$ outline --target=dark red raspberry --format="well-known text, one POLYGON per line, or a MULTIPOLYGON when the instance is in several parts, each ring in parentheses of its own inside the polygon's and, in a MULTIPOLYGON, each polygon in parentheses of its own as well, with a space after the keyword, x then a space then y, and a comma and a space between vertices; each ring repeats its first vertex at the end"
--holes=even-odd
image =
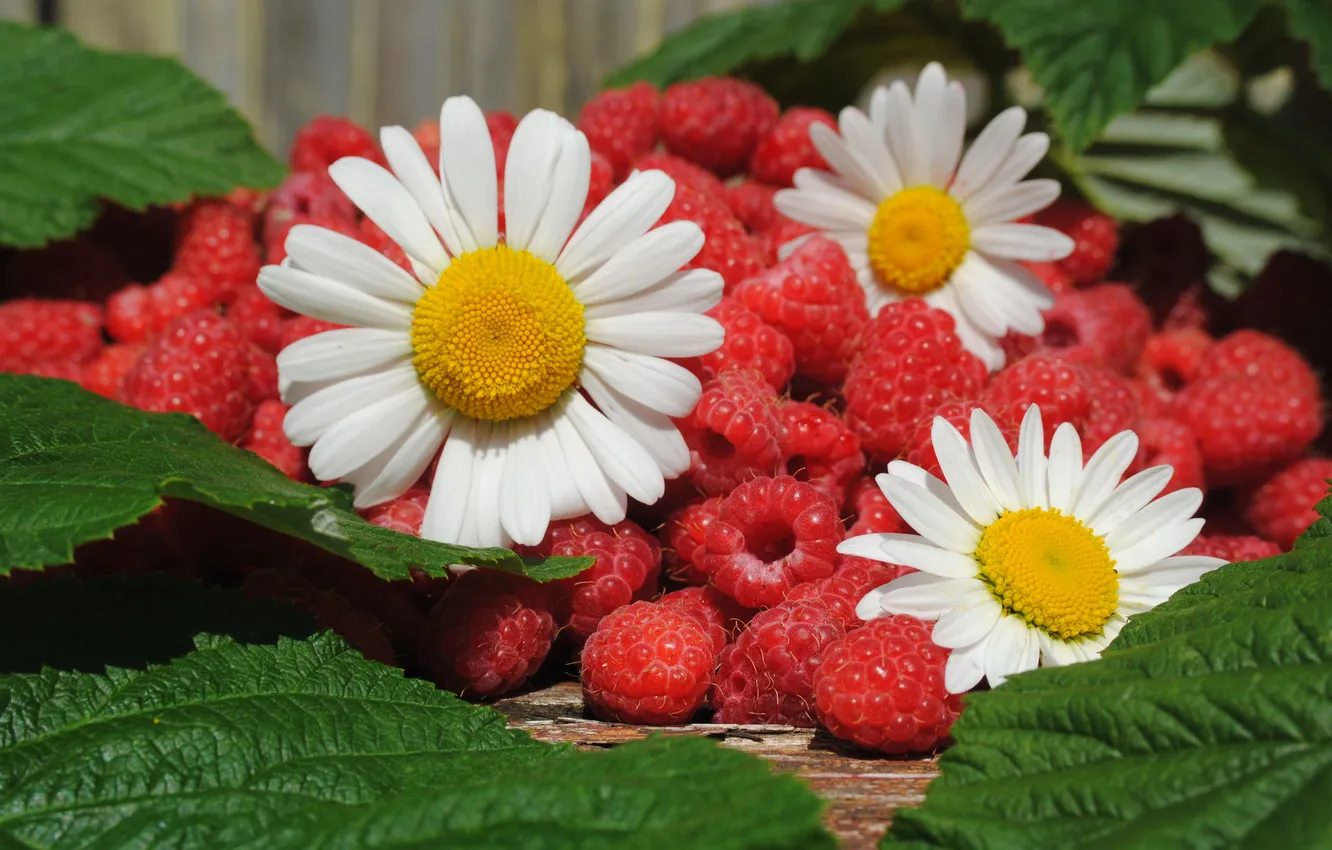
POLYGON ((660 170, 672 178, 678 190, 683 186, 725 203, 726 191, 724 184, 712 173, 687 160, 669 153, 659 151, 646 154, 635 161, 632 167, 637 171, 660 170))
POLYGON ((307 450, 293 445, 284 432, 282 425, 288 408, 280 401, 272 399, 260 402, 256 408, 249 430, 240 444, 241 448, 251 451, 267 461, 290 478, 297 481, 307 481, 310 475, 306 460, 307 450))
POLYGON ((863 329, 859 357, 852 365, 842 390, 847 403, 846 419, 872 458, 882 463, 902 455, 918 424, 946 401, 974 398, 983 389, 989 372, 981 360, 965 349, 954 331, 954 319, 944 311, 932 308, 917 298, 886 305, 863 329))
POLYGON ((1282 550, 1279 544, 1254 536, 1201 535, 1181 551, 1180 555, 1195 555, 1220 558, 1229 562, 1235 563, 1259 560, 1281 554, 1282 550))
POLYGON ((227 317, 240 330, 243 335, 259 348, 271 354, 276 354, 280 349, 282 326, 281 310, 256 285, 241 287, 227 309, 227 317))
POLYGON ((225 300, 239 287, 255 283, 261 263, 255 238, 253 217, 225 202, 205 202, 195 206, 184 219, 181 238, 172 270, 193 278, 208 291, 215 301, 225 300))
POLYGON ((195 416, 209 429, 227 441, 237 440, 247 432, 255 406, 250 397, 251 346, 231 323, 210 310, 202 310, 176 320, 147 348, 125 377, 121 395, 125 403, 144 410, 163 412, 182 412, 195 416))
POLYGON ((752 178, 779 186, 792 186, 795 172, 802 167, 824 170, 828 169, 827 163, 815 148, 809 136, 812 124, 820 123, 837 130, 835 118, 822 108, 794 107, 784 112, 768 132, 761 138, 750 159, 748 172, 752 178))
POLYGON ((1183 328, 1156 333, 1148 338, 1133 368, 1133 375, 1147 387, 1153 397, 1168 408, 1181 390, 1196 378, 1204 357, 1213 344, 1213 338, 1201 328, 1183 328))
POLYGON ((815 381, 838 383, 844 378, 862 328, 868 319, 864 293, 841 247, 827 238, 815 237, 806 241, 788 258, 772 268, 742 282, 734 291, 734 297, 788 336, 794 346, 797 372, 815 381))
POLYGON ((914 570, 905 566, 890 564, 854 556, 843 556, 840 564, 831 576, 796 586, 788 597, 786 601, 809 600, 827 606, 847 629, 859 626, 862 622, 856 612, 857 605, 868 592, 914 570))
POLYGON ((1035 215, 1036 223, 1059 230, 1074 239, 1074 251, 1058 263, 1079 286, 1094 283, 1103 279, 1114 263, 1119 244, 1118 223, 1111 217, 1075 200, 1063 199, 1035 215))
POLYGON ((722 653, 710 702, 715 711, 714 721, 721 723, 773 723, 809 727, 817 725, 813 679, 827 648, 845 636, 845 627, 828 606, 813 600, 794 600, 755 615, 746 629, 722 653))
POLYGON ((685 268, 704 268, 718 272, 723 278, 728 291, 740 282, 760 272, 765 267, 758 242, 746 232, 743 226, 719 197, 703 193, 684 185, 677 185, 673 201, 660 219, 659 224, 681 220, 694 221, 702 230, 706 240, 704 246, 685 268))
POLYGON ((198 310, 211 307, 217 301, 214 292, 191 276, 175 272, 170 272, 151 285, 130 284, 114 293, 107 299, 106 312, 107 333, 116 341, 126 343, 142 343, 159 333, 175 319, 198 310))
POLYGON ((1134 429, 1139 439, 1138 454, 1126 474, 1130 475, 1155 466, 1170 465, 1174 471, 1162 494, 1190 487, 1204 489, 1205 485, 1202 459, 1197 442, 1187 425, 1168 418, 1145 418, 1140 420, 1134 429))
POLYGON ((1040 406, 1047 444, 1059 423, 1068 422, 1080 428, 1090 406, 1091 392, 1086 370, 1060 356, 1035 354, 1011 364, 992 377, 981 398, 982 405, 1001 427, 1018 428, 1027 409, 1033 402, 1040 406))
POLYGON ((100 306, 91 302, 59 300, 19 299, 0 304, 0 372, 24 372, 37 363, 52 361, 83 363, 95 358, 103 346, 102 334, 103 312, 100 306))
POLYGON ((362 511, 361 515, 370 523, 402 533, 418 536, 430 495, 429 490, 422 488, 414 488, 407 491, 397 498, 362 511))
POLYGON ((336 591, 320 588, 302 575, 283 570, 265 568, 251 572, 245 579, 240 591, 249 599, 275 599, 304 611, 318 624, 335 632, 368 659, 391 665, 395 665, 397 654, 388 635, 388 629, 381 620, 357 607, 336 591))
POLYGON ((493 697, 512 691, 537 672, 548 654, 555 634, 555 620, 551 610, 551 593, 548 588, 523 577, 479 568, 459 576, 431 613, 420 650, 421 659, 438 684, 467 697, 493 697))
POLYGON ((81 383, 84 389, 112 399, 119 399, 125 376, 144 351, 144 346, 131 344, 112 344, 103 348, 96 358, 87 364, 81 383))
POLYGON ((746 180, 725 188, 725 199, 729 208, 751 233, 761 232, 776 224, 779 216, 773 204, 773 198, 779 187, 751 180, 746 180))
POLYGON ((1314 395, 1319 394, 1319 380, 1313 369, 1300 353, 1278 338, 1255 330, 1242 329, 1228 335, 1206 349, 1199 361, 1194 379, 1241 375, 1260 379, 1273 385, 1288 386, 1295 392, 1314 395))
POLYGON ((331 330, 339 329, 345 326, 305 316, 298 316, 282 321, 280 343, 280 350, 301 339, 331 330))
POLYGON ((616 722, 653 725, 686 724, 704 704, 713 679, 716 662, 713 639, 695 611, 643 601, 623 607, 604 618, 584 646, 581 657, 581 682, 585 702, 599 718, 616 722))
POLYGON ((366 158, 380 163, 384 161, 373 136, 365 129, 347 118, 325 115, 320 115, 305 124, 297 131, 290 150, 289 163, 293 172, 326 172, 329 166, 344 157, 354 156, 366 158))
POLYGON ((799 480, 807 482, 830 497, 836 506, 844 504, 848 484, 864 470, 865 462, 859 439, 835 412, 808 402, 786 401, 779 408, 782 422, 781 449, 786 462, 786 471, 799 480))
POLYGON ((708 583, 708 575, 705 570, 706 540, 707 529, 720 513, 721 497, 699 497, 674 511, 666 520, 659 533, 662 544, 663 559, 669 576, 679 582, 702 585, 708 583))
POLYGON ((1083 449, 1089 455, 1098 449, 1109 439, 1122 431, 1136 429, 1140 419, 1140 408, 1137 396, 1130 382, 1120 374, 1109 369, 1092 366, 1086 369, 1089 404, 1081 423, 1077 423, 1083 449))
POLYGON ((718 518, 709 526, 706 541, 705 569, 713 585, 747 608, 771 607, 780 603, 795 585, 832 574, 837 559, 836 548, 844 535, 836 503, 810 485, 785 475, 774 478, 760 478, 744 483, 724 497, 718 518))
POLYGON ((590 157, 590 169, 588 194, 585 200, 583 215, 587 215, 608 196, 615 186, 614 170, 608 159, 593 151, 590 157))
POLYGON ((691 452, 691 466, 686 475, 687 479, 705 494, 722 495, 742 482, 775 472, 781 463, 780 424, 777 393, 760 373, 749 369, 731 369, 705 383, 694 411, 677 422, 691 452))
POLYGON ((657 601, 661 606, 673 607, 694 613, 712 640, 714 653, 719 654, 724 648, 743 628, 754 612, 741 606, 711 586, 692 586, 663 595, 657 601))
POLYGON ((740 172, 744 169, 760 140, 778 122, 779 108, 775 100, 754 83, 728 78, 707 78, 674 84, 665 90, 658 105, 657 116, 658 131, 666 148, 724 177, 740 172))
POLYGON ((590 557, 595 559, 593 565, 578 575, 555 583, 565 594, 559 605, 560 622, 568 623, 571 634, 580 641, 588 637, 605 615, 635 600, 649 598, 656 594, 661 564, 661 552, 659 542, 628 519, 609 527, 590 515, 577 519, 551 523, 544 540, 534 549, 543 556, 590 557))
POLYGON ((93 242, 89 236, 50 242, 41 248, 10 252, 6 254, 3 291, 5 299, 34 297, 49 300, 102 301, 112 292, 131 280, 120 253, 149 249, 155 255, 151 262, 160 263, 161 239, 155 241, 145 231, 170 218, 164 214, 133 214, 118 208, 110 208, 100 222, 104 227, 116 218, 128 224, 138 242, 133 245, 120 245, 113 235, 107 241, 119 250, 114 252, 93 242))
POLYGON ((511 141, 519 123, 517 118, 510 112, 506 110, 492 110, 484 113, 485 120, 491 139, 497 173, 502 174, 506 166, 507 156, 511 141))
POLYGON ((1276 474, 1260 486, 1248 497, 1244 517, 1260 535, 1287 550, 1294 546, 1295 539, 1320 517, 1314 507, 1328 495, 1329 481, 1332 477, 1332 459, 1311 457, 1297 461, 1276 474))
MULTIPOLYGON (((985 410, 983 406, 973 401, 955 400, 945 402, 929 414, 921 418, 906 445, 903 453, 905 460, 928 471, 937 476, 943 477, 932 440, 933 425, 935 418, 943 418, 959 430, 964 438, 970 439, 970 425, 973 411, 978 409, 985 410)), ((997 423, 1010 448, 1016 451, 1019 429, 1006 421, 997 423)))
POLYGON ((591 149, 605 157, 613 167, 615 179, 622 180, 629 175, 631 163, 652 150, 656 143, 656 111, 659 94, 650 83, 640 81, 623 90, 606 90, 597 94, 582 107, 576 127, 585 134, 591 149))
POLYGON ((789 383, 795 369, 794 350, 789 339, 781 332, 766 323, 755 313, 734 299, 725 295, 718 304, 706 313, 721 323, 726 333, 721 346, 713 352, 692 360, 687 364, 701 379, 708 380, 726 370, 739 368, 758 370, 773 388, 780 391, 789 383))
POLYGON ((1092 288, 1067 291, 1057 295, 1054 306, 1044 313, 1045 329, 1035 337, 1011 337, 1004 340, 1011 359, 1033 353, 1061 354, 1071 361, 1086 365, 1105 366, 1126 373, 1136 360, 1152 330, 1151 311, 1126 284, 1103 284, 1092 288))
POLYGON ((912 617, 900 615, 873 620, 825 648, 823 662, 813 676, 818 719, 835 737, 852 742, 861 747, 890 754, 932 751, 945 742, 962 708, 961 696, 948 693, 944 685, 944 673, 949 651, 930 641, 930 626, 912 617))
POLYGON ((359 216, 353 201, 336 185, 325 169, 317 172, 297 172, 289 175, 271 196, 263 217, 262 236, 265 253, 271 262, 279 261, 286 253, 281 248, 285 235, 292 225, 301 219, 312 219, 311 223, 316 223, 338 230, 343 226, 354 228, 359 216), (336 228, 326 222, 339 222, 336 228))

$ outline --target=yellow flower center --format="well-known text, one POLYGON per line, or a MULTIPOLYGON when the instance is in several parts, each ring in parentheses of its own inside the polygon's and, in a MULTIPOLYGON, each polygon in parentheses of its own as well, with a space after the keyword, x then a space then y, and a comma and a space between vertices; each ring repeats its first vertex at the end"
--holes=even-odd
POLYGON ((454 259, 433 288, 428 289, 415 306, 412 326, 413 362, 422 381, 442 402, 472 418, 498 421, 534 415, 550 406, 574 383, 581 366, 586 339, 583 308, 555 267, 531 254, 501 246, 469 252, 454 259))
POLYGON ((1118 606, 1118 575, 1104 540, 1073 517, 1052 509, 1034 508, 1005 513, 984 531, 975 553, 981 575, 1006 611, 1064 641, 1099 634, 1118 606))
POLYGON ((868 232, 868 257, 880 284, 913 295, 925 294, 942 286, 962 261, 970 244, 969 225, 960 205, 946 193, 936 188, 926 186, 902 190, 885 199, 879 206, 868 232))

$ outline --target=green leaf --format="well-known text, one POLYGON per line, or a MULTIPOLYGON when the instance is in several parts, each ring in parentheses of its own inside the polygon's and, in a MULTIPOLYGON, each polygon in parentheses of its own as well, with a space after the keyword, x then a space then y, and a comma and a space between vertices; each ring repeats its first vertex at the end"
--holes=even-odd
POLYGON ((65 381, 0 374, 0 573, 70 562, 75 545, 105 537, 162 505, 163 496, 201 502, 309 542, 364 565, 385 579, 408 579, 412 566, 434 576, 445 575, 450 564, 468 564, 524 573, 540 582, 573 576, 591 563, 587 558, 553 558, 540 562, 524 559, 505 549, 475 549, 430 542, 373 525, 356 516, 346 489, 315 487, 292 481, 257 456, 223 443, 189 415, 145 413, 101 398, 65 381))
POLYGON ((37 246, 91 225, 104 198, 134 209, 187 199, 193 195, 221 195, 238 185, 265 187, 280 181, 283 168, 254 140, 250 127, 219 93, 174 59, 149 55, 109 53, 84 47, 66 32, 0 22, 0 207, 0 245, 37 246))
POLYGON ((660 87, 683 80, 730 73, 747 63, 792 55, 804 62, 822 55, 865 8, 890 13, 906 0, 802 0, 744 7, 732 12, 701 18, 682 30, 664 39, 653 52, 617 70, 604 82, 607 87, 618 87, 643 79, 660 87))
POLYGON ((999 848, 1327 847, 1332 838, 1332 812, 1324 804, 1332 785, 1332 541, 1319 536, 1289 554, 1257 562, 1228 565, 1183 590, 1155 610, 1135 617, 1099 661, 1019 675, 992 692, 975 694, 954 729, 957 745, 941 758, 942 776, 930 788, 921 809, 898 812, 884 846, 999 848))
POLYGON ((793 777, 774 775, 764 761, 695 737, 657 737, 604 752, 585 753, 535 742, 491 709, 473 706, 386 666, 367 661, 327 632, 306 641, 282 639, 274 646, 244 646, 223 638, 200 637, 196 653, 142 672, 112 669, 103 676, 45 670, 41 674, 0 677, 0 847, 168 847, 190 850, 416 847, 487 848, 829 848, 833 841, 819 823, 821 801, 793 777))
POLYGON ((961 0, 964 18, 988 20, 997 26, 1011 45, 1018 49, 1037 82, 1044 88, 1050 112, 1066 144, 1076 151, 1086 146, 1115 117, 1135 109, 1154 85, 1163 81, 1191 53, 1237 37, 1263 4, 1263 0, 1196 0, 1186 3, 1143 0, 961 0))
POLYGON ((1310 43, 1312 50, 1313 66, 1323 87, 1332 91, 1332 6, 1324 0, 1281 0, 1288 12, 1291 35, 1310 43))

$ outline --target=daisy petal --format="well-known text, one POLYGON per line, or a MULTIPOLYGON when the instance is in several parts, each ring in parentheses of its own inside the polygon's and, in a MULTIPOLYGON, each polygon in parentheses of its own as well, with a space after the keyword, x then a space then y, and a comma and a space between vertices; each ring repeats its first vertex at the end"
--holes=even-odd
POLYGON ((257 281, 260 288, 270 300, 297 313, 337 324, 398 330, 410 329, 413 308, 400 302, 384 300, 348 286, 296 268, 270 265, 262 268, 257 281))
POLYGON ((1077 492, 1083 476, 1082 455, 1080 439, 1073 425, 1065 422, 1060 424, 1054 433, 1051 443, 1048 465, 1049 507, 1064 513, 1070 513, 1072 500, 1077 492))
MULTIPOLYGON (((461 239, 450 215, 441 182, 414 138, 404 127, 394 126, 381 129, 381 146, 391 169, 416 202, 437 234, 442 238, 449 253, 457 257, 463 250, 461 239)), ((396 269, 396 264, 388 261, 396 269)))
POLYGON ((353 238, 322 227, 307 225, 295 225, 290 230, 285 245, 287 253, 298 269, 355 289, 370 296, 413 304, 422 296, 423 289, 420 283, 381 253, 353 238))
POLYGON ((888 88, 886 99, 886 112, 889 117, 885 127, 886 138, 904 185, 910 187, 924 184, 928 177, 927 163, 923 157, 918 156, 915 126, 918 120, 911 95, 903 82, 897 81, 888 88))
POLYGON ((482 111, 470 97, 456 96, 447 99, 442 106, 440 122, 440 154, 441 176, 478 248, 491 247, 498 243, 498 228, 497 171, 491 139, 482 111))
POLYGON ((724 338, 724 328, 714 319, 704 315, 687 313, 648 312, 624 316, 587 320, 586 325, 586 337, 590 341, 632 352, 660 357, 677 358, 700 356, 716 350, 724 338))
POLYGON ((1120 483, 1123 475, 1136 456, 1139 442, 1137 435, 1131 431, 1125 431, 1114 435, 1097 450, 1086 464, 1078 490, 1071 506, 1072 514, 1085 523, 1101 508, 1120 483))
POLYGON ((402 440, 370 464, 343 477, 355 485, 355 508, 367 508, 399 497, 421 478, 438 451, 456 416, 454 411, 433 406, 421 415, 402 440))
MULTIPOLYGON (((847 149, 866 170, 871 179, 870 183, 875 192, 867 197, 885 197, 903 189, 902 181, 896 165, 880 131, 876 129, 870 119, 858 109, 847 107, 839 114, 839 125, 847 149)), ((812 128, 824 125, 814 124, 812 128)))
POLYGON ((474 468, 473 497, 468 506, 469 515, 459 542, 463 545, 483 547, 506 547, 513 542, 506 532, 501 521, 499 498, 499 489, 508 452, 507 429, 500 427, 501 423, 493 423, 490 428, 490 432, 483 451, 477 455, 474 468))
POLYGON ((988 526, 998 518, 1000 507, 974 462, 971 450, 966 441, 952 424, 942 417, 936 416, 932 424, 932 442, 941 468, 954 496, 969 516, 979 525, 988 526))
POLYGON ((1128 576, 1140 572, 1162 560, 1179 552, 1194 540, 1203 527, 1204 521, 1201 517, 1161 528, 1129 547, 1113 552, 1117 571, 1122 575, 1128 576))
POLYGON ((949 190, 950 195, 960 203, 979 190, 983 188, 1004 162, 1025 125, 1026 115, 1024 108, 1013 105, 992 119, 976 138, 963 158, 949 190))
POLYGON ((529 252, 550 263, 554 264, 578 223, 588 194, 590 181, 591 155, 586 137, 581 132, 565 133, 551 182, 550 198, 527 246, 529 252))
POLYGON ((850 538, 838 545, 837 550, 840 554, 867 558, 881 562, 907 566, 920 571, 945 578, 963 578, 974 577, 978 570, 976 562, 968 556, 938 548, 919 535, 888 533, 873 533, 850 538))
POLYGON ((998 427, 984 410, 975 407, 971 414, 970 432, 972 444, 980 471, 994 496, 1002 508, 1009 511, 1020 510, 1022 505, 1018 484, 1017 468, 1013 456, 998 427))
POLYGON ((419 381, 414 367, 409 364, 397 368, 351 378, 323 388, 294 404, 288 412, 283 423, 284 431, 293 444, 299 446, 311 445, 339 421, 374 403, 418 387, 419 381))
POLYGON ((277 366, 282 376, 289 381, 318 381, 347 378, 368 370, 380 368, 396 361, 409 359, 413 354, 410 336, 402 331, 373 328, 345 328, 327 331, 298 340, 280 351, 277 356, 277 366))
POLYGON ((874 219, 876 208, 872 203, 850 193, 826 191, 817 192, 804 189, 783 189, 774 194, 774 207, 784 215, 813 227, 840 230, 852 230, 858 228, 867 228, 874 219))
POLYGON ((946 187, 958 166, 963 144, 966 121, 966 105, 965 92, 960 82, 950 82, 943 97, 939 119, 934 138, 929 148, 930 156, 930 184, 938 187, 946 187))
POLYGON ((675 221, 655 228, 628 243, 598 269, 571 288, 581 304, 590 305, 613 302, 636 295, 652 287, 679 270, 697 255, 704 245, 704 235, 700 227, 693 221, 675 221))
POLYGON ((510 423, 509 448, 502 472, 498 495, 500 520, 506 532, 518 545, 538 545, 544 537, 551 518, 550 491, 546 480, 547 472, 538 441, 536 425, 528 419, 510 423))
POLYGON ((580 393, 572 392, 567 395, 565 414, 572 422, 599 466, 610 480, 636 500, 651 505, 664 494, 665 483, 661 470, 646 449, 598 411, 580 393))
POLYGON ((986 678, 991 688, 996 688, 1003 684, 1008 677, 1024 670, 1022 666, 1026 659, 1028 626, 1019 618, 1011 615, 1000 616, 990 636, 984 662, 986 678))
POLYGON ((939 619, 932 630, 931 639, 936 645, 951 649, 967 647, 984 639, 988 636, 1002 615, 1002 608, 992 595, 982 589, 975 597, 944 613, 939 619))
POLYGON ((1120 584, 1130 584, 1141 587, 1168 586, 1176 589, 1197 582, 1203 575, 1229 563, 1223 559, 1205 556, 1171 556, 1163 559, 1123 580, 1120 584))
POLYGON ((690 454, 685 440, 674 423, 668 416, 649 409, 613 390, 593 372, 587 371, 581 376, 581 383, 593 401, 610 420, 642 445, 656 461, 666 477, 675 477, 684 473, 690 466, 690 454))
POLYGON ((584 353, 584 370, 594 372, 611 387, 631 399, 653 410, 675 417, 686 416, 691 412, 701 393, 701 384, 698 378, 682 366, 670 361, 591 343, 586 346, 584 353))
POLYGON ((988 224, 973 231, 971 235, 971 245, 981 251, 1008 259, 1047 262, 1063 259, 1072 252, 1075 243, 1069 236, 1052 228, 1035 225, 1012 223, 988 224))
POLYGON ((945 669, 945 689, 952 694, 966 693, 977 686, 984 677, 984 659, 988 651, 989 635, 968 647, 956 649, 950 653, 945 669))
POLYGON ((576 132, 569 123, 554 113, 543 109, 535 109, 522 118, 512 136, 505 165, 505 243, 514 250, 526 250, 551 197, 555 166, 562 150, 564 135, 576 132))
POLYGON ((875 480, 892 505, 914 530, 940 547, 964 555, 974 552, 980 537, 980 530, 924 487, 909 482, 898 476, 880 474, 875 480))
POLYGON ((601 304, 584 304, 584 315, 588 320, 646 312, 658 311, 703 313, 718 305, 723 294, 724 280, 717 272, 705 269, 690 269, 669 275, 658 283, 631 296, 601 304))
POLYGON ((371 161, 356 157, 345 157, 328 168, 329 175, 356 206, 406 252, 438 273, 449 265, 449 257, 423 211, 409 192, 388 170, 371 161))
POLYGON ((988 337, 1003 337, 1008 332, 1010 325, 1008 306, 1000 293, 990 285, 993 275, 980 264, 984 262, 978 252, 968 250, 962 262, 954 271, 952 276, 953 288, 966 319, 988 337))
POLYGON ((673 199, 675 188, 673 180, 663 172, 653 170, 634 173, 595 208, 577 229, 562 250, 556 262, 556 268, 566 280, 572 283, 580 280, 650 229, 658 221, 673 199))
POLYGON ((404 392, 377 401, 336 422, 315 442, 309 454, 308 465, 315 476, 322 481, 336 480, 370 462, 405 435, 429 405, 429 392, 418 384, 404 392))
POLYGON ((578 489, 565 457, 550 410, 538 414, 539 425, 537 439, 540 460, 546 468, 552 519, 565 519, 585 515, 591 511, 578 489))
POLYGON ((1095 533, 1104 537, 1116 528, 1120 523, 1146 506, 1165 488, 1173 474, 1173 468, 1166 465, 1153 467, 1135 474, 1119 485, 1101 507, 1086 521, 1095 533))
POLYGON ((1001 369, 1006 361, 1006 355, 995 339, 984 334, 965 316, 958 296, 953 287, 944 287, 926 297, 926 301, 932 306, 947 312, 955 318, 955 331, 967 350, 978 356, 991 372, 1001 369))
POLYGON ((995 189, 989 188, 964 202, 963 208, 969 222, 976 228, 989 224, 1014 221, 1049 206, 1059 196, 1060 184, 1054 179, 1041 178, 995 189))
POLYGON ((1020 430, 1017 460, 1020 495, 1023 508, 1041 508, 1048 506, 1047 461, 1044 449, 1044 436, 1040 405, 1030 404, 1024 416, 1020 430))
POLYGON ((1049 148, 1049 137, 1044 133, 1037 132, 1024 135, 1017 140, 1009 154, 984 189, 987 193, 992 189, 998 193, 1014 185, 1024 177, 1044 158, 1049 148))
POLYGON ((1059 639, 1053 638, 1045 632, 1037 631, 1037 636, 1042 657, 1042 663, 1046 666, 1067 666, 1081 661, 1079 654, 1071 648, 1069 644, 1059 639))
POLYGON ((965 518, 966 514, 947 484, 932 474, 921 468, 905 461, 893 460, 888 465, 887 470, 889 474, 902 478, 924 488, 960 516, 965 518))
POLYGON ((925 573, 913 573, 897 579, 884 586, 878 596, 880 609, 889 614, 904 614, 932 622, 954 606, 959 595, 968 593, 978 583, 972 579, 959 580, 945 579, 925 573))
POLYGON ((479 449, 478 421, 458 415, 448 435, 437 463, 430 496, 420 530, 421 538, 439 542, 458 543, 461 539, 469 501, 473 494, 474 480, 473 474, 479 449))
POLYGON ((553 423, 567 467, 577 488, 588 508, 598 519, 610 526, 623 520, 627 511, 627 496, 624 490, 612 483, 598 463, 570 419, 557 410, 553 415, 553 423))
POLYGON ((936 62, 929 62, 921 72, 916 82, 914 102, 914 144, 913 167, 915 178, 907 177, 908 185, 924 184, 932 186, 932 160, 940 139, 940 132, 943 128, 944 100, 948 82, 942 66, 936 62))
POLYGON ((1116 557, 1117 551, 1132 546, 1158 529, 1183 522, 1192 517, 1202 503, 1203 494, 1198 488, 1185 488, 1167 494, 1156 500, 1121 522, 1114 530, 1106 535, 1106 544, 1110 548, 1112 557, 1116 557))

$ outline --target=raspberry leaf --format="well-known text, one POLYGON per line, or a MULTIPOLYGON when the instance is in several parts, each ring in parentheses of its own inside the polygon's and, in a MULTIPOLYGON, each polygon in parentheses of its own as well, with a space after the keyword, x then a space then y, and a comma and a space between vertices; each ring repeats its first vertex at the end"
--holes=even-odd
POLYGON ((166 497, 196 501, 304 540, 364 565, 385 579, 408 579, 412 567, 434 576, 446 575, 449 564, 466 564, 518 572, 542 582, 575 575, 591 563, 587 558, 524 559, 505 549, 474 549, 431 542, 372 525, 353 512, 349 490, 317 487, 292 481, 257 456, 222 442, 189 415, 146 413, 106 400, 65 381, 0 374, 0 574, 71 562, 75 545, 102 538, 158 508, 166 497))
POLYGON ((1332 542, 1320 528, 1291 553, 1257 562, 1228 565, 1184 589, 1156 609, 1134 618, 1099 661, 1021 674, 994 691, 973 695, 953 731, 957 743, 940 761, 942 773, 919 810, 899 810, 883 846, 1021 848, 1037 846, 1082 847, 1310 847, 1324 843, 1332 827, 1332 813, 1312 801, 1324 799, 1332 753, 1332 727, 1326 695, 1332 687, 1332 542))
POLYGON ((191 195, 221 195, 238 185, 261 187, 276 184, 283 169, 255 140, 247 122, 227 104, 225 97, 172 58, 88 49, 64 31, 0 23, 0 169, 0 244, 35 247, 91 225, 104 198, 136 210, 154 204, 188 200, 191 195))
POLYGON ((833 840, 818 822, 822 803, 793 777, 774 775, 764 761, 695 737, 656 737, 594 754, 535 742, 491 709, 474 706, 390 667, 364 660, 340 639, 326 632, 304 641, 282 638, 274 645, 243 646, 227 638, 200 636, 195 651, 164 666, 94 675, 53 670, 0 678, 0 845, 19 847, 167 845, 185 850, 412 847, 491 848, 829 848, 833 840))

